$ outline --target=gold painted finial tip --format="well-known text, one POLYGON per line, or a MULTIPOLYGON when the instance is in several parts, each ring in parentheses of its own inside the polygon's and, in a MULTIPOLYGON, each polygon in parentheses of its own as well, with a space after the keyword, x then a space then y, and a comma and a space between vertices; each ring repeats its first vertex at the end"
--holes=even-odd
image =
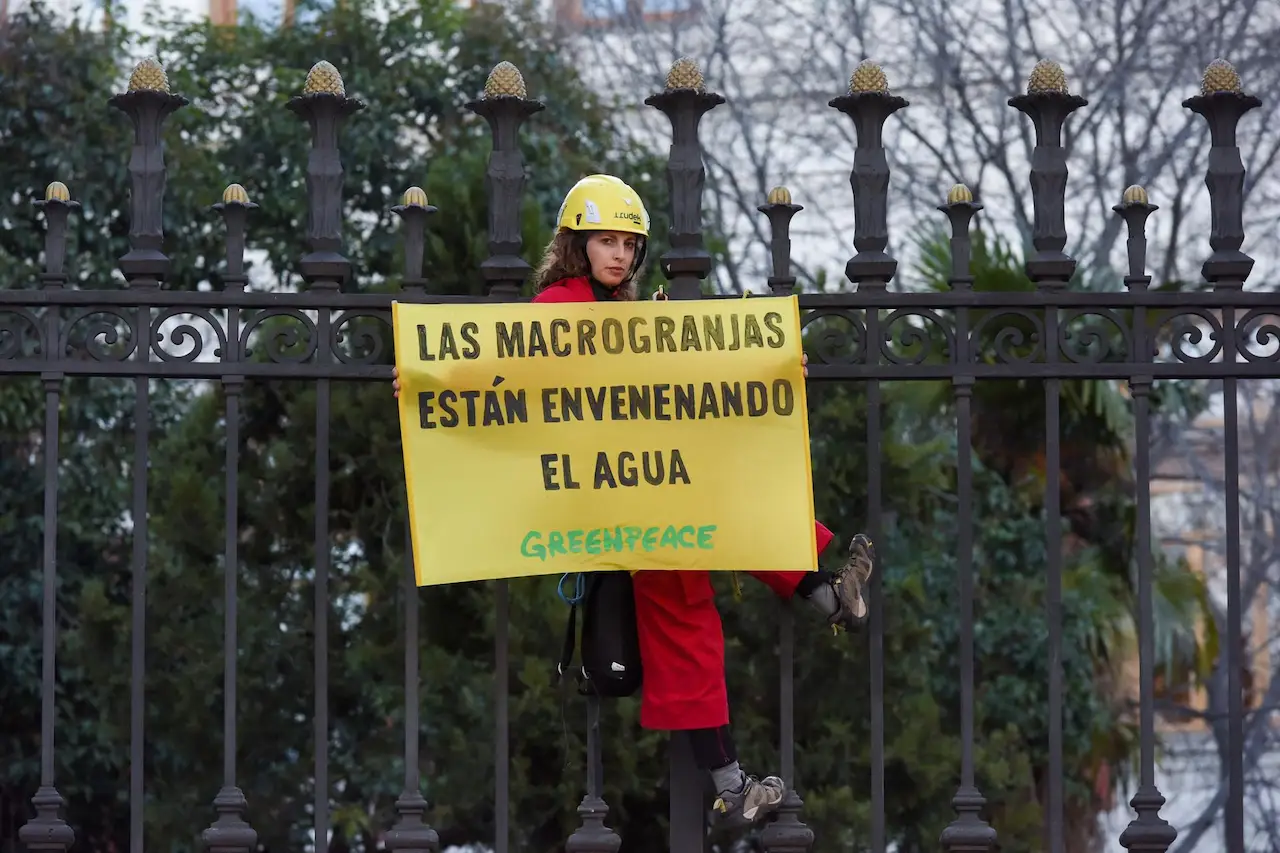
POLYGON ((413 186, 404 191, 401 202, 402 206, 407 207, 416 207, 425 208, 427 205, 427 197, 423 189, 417 186, 413 186))
POLYGON ((528 94, 526 82, 520 70, 511 62, 505 60, 498 63, 489 74, 484 87, 484 98, 507 97, 527 98, 528 94))
POLYGON ((1149 204, 1149 197, 1147 191, 1142 186, 1136 185, 1132 185, 1125 190, 1122 196, 1122 202, 1130 204, 1149 204))
POLYGON ((243 186, 237 183, 232 183, 226 187, 222 195, 222 200, 224 204, 239 204, 244 205, 249 203, 249 199, 246 191, 243 186))
POLYGON ((852 73, 849 82, 849 94, 863 94, 870 93, 889 94, 889 88, 887 77, 881 66, 869 59, 863 59, 852 73))
POLYGON ((169 83, 167 74, 156 57, 147 57, 137 63, 129 78, 128 92, 144 91, 169 92, 169 83))
POLYGON ((1043 59, 1038 62, 1029 76, 1026 90, 1028 94, 1042 94, 1047 93, 1068 94, 1069 92, 1065 73, 1060 64, 1052 60, 1043 59))
POLYGON ((59 181, 53 181, 46 187, 45 194, 45 201, 69 202, 70 198, 69 188, 63 183, 59 181))
POLYGON ((1240 76, 1232 64, 1224 59, 1218 58, 1210 62, 1202 75, 1201 94, 1206 95, 1222 93, 1239 94, 1244 93, 1240 76))
POLYGON ((339 71, 333 64, 325 60, 320 60, 314 64, 307 74, 304 84, 303 95, 325 94, 346 97, 345 84, 339 71))
POLYGON ((792 204, 792 195, 788 188, 784 186, 778 186, 771 189, 766 197, 769 204, 792 204))
POLYGON ((699 66, 692 58, 685 56, 677 59, 670 67, 665 79, 665 91, 686 90, 692 90, 700 92, 705 91, 705 78, 699 66))
POLYGON ((963 183, 956 183, 947 193, 947 204, 969 203, 973 202, 974 198, 972 191, 963 183))

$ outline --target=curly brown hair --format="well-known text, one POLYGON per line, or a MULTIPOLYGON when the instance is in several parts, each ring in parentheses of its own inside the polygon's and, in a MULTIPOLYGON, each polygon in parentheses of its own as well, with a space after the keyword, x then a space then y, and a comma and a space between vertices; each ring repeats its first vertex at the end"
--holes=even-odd
MULTIPOLYGON (((565 279, 590 276, 590 267, 586 252, 587 233, 561 228, 546 247, 541 261, 533 276, 533 291, 535 295, 542 292, 545 288, 565 279)), ((637 297, 636 280, 641 273, 638 265, 627 280, 616 289, 617 299, 624 301, 634 301, 637 297)))

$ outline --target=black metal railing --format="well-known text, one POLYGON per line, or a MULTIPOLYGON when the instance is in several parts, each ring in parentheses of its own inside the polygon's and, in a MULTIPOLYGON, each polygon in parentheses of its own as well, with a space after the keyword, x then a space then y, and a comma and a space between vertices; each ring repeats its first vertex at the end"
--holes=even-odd
MULTIPOLYGON (((1146 271, 1145 221, 1156 209, 1138 186, 1126 190, 1114 211, 1128 224, 1129 251, 1124 293, 1070 291, 1076 264, 1065 252, 1067 164, 1062 126, 1086 100, 1068 93, 1061 69, 1051 62, 1036 66, 1027 93, 1009 100, 1033 122, 1037 138, 1029 175, 1035 205, 1034 252, 1026 265, 1034 292, 974 292, 969 224, 982 206, 959 184, 941 207, 951 226, 951 289, 938 293, 890 291, 898 263, 887 251, 889 165, 881 137, 884 123, 908 102, 892 94, 880 68, 864 62, 832 106, 853 119, 858 137, 851 180, 857 216, 847 294, 800 294, 814 381, 857 380, 867 388, 867 530, 874 538, 882 528, 881 382, 949 379, 958 411, 957 558, 961 758, 953 821, 941 837, 947 851, 993 850, 998 828, 986 824, 974 766, 974 532, 970 413, 974 384, 987 379, 1026 379, 1040 382, 1045 403, 1045 529, 1048 581, 1049 730, 1047 835, 1052 853, 1063 851, 1064 821, 1060 396, 1063 379, 1089 378, 1127 381, 1136 419, 1137 540, 1151 538, 1149 393, 1160 378, 1220 378, 1225 387, 1229 686, 1226 850, 1244 851, 1239 471, 1236 419, 1237 380, 1277 375, 1280 353, 1261 355, 1277 305, 1274 295, 1243 290, 1253 262, 1242 251, 1243 166, 1234 131, 1242 115, 1259 104, 1224 62, 1208 69, 1203 90, 1184 104, 1207 120, 1213 141, 1206 181, 1212 208, 1211 255, 1203 267, 1211 293, 1153 292, 1146 271), (1206 331, 1213 344, 1204 353, 1188 350, 1206 331)), ((337 69, 320 62, 289 107, 310 125, 308 252, 298 263, 308 288, 294 293, 250 289, 243 259, 253 206, 239 184, 228 187, 218 208, 226 226, 225 288, 214 293, 165 290, 169 260, 162 252, 163 124, 186 100, 170 92, 163 70, 152 60, 136 68, 128 92, 110 100, 133 122, 129 251, 118 263, 128 285, 120 290, 73 289, 66 274, 67 222, 78 206, 62 183, 52 183, 40 203, 48 227, 40 288, 0 290, 0 375, 39 377, 44 385, 44 519, 40 785, 20 836, 27 849, 65 853, 75 841, 54 776, 59 416, 63 382, 74 375, 134 378, 133 559, 129 809, 132 853, 143 851, 148 424, 151 380, 191 378, 221 382, 225 400, 224 773, 203 842, 217 853, 254 853, 257 841, 237 765, 237 508, 241 388, 258 379, 283 378, 315 382, 315 849, 326 853, 329 815, 328 698, 330 384, 335 378, 387 382, 391 301, 468 300, 436 293, 422 266, 430 206, 421 190, 412 187, 394 210, 402 220, 405 264, 399 293, 366 293, 349 286, 352 264, 341 254, 342 182, 338 127, 363 104, 347 96, 337 69)), ((702 160, 698 121, 724 99, 708 91, 696 66, 684 59, 673 66, 666 89, 645 101, 669 117, 674 135, 667 172, 673 207, 671 248, 660 261, 674 298, 698 298, 712 267, 701 229, 702 160)), ((529 98, 518 70, 503 62, 469 109, 489 122, 494 145, 488 168, 490 254, 481 269, 491 300, 517 300, 530 268, 523 258, 518 217, 524 176, 517 131, 543 105, 529 98)), ((1154 782, 1153 554, 1138 547, 1141 779, 1121 842, 1131 850, 1166 851, 1176 834, 1159 813, 1164 801, 1154 782)), ((386 846, 395 852, 438 849, 419 784, 419 603, 411 564, 404 572, 404 781, 386 846)), ((870 593, 871 850, 885 851, 884 607, 878 572, 870 593)), ((508 583, 495 581, 495 839, 496 853, 509 851, 508 583)), ((683 738, 671 738, 671 851, 691 853, 705 846, 702 786, 683 738)), ((598 704, 588 707, 588 770, 579 829, 566 842, 570 852, 613 853, 621 840, 605 823, 598 704)), ((781 187, 760 208, 772 225, 772 294, 791 295, 789 221, 801 209, 781 187)), ((785 605, 780 619, 782 768, 789 784, 794 776, 793 624, 785 605)), ((804 851, 814 844, 794 789, 761 840, 768 851, 804 851)))

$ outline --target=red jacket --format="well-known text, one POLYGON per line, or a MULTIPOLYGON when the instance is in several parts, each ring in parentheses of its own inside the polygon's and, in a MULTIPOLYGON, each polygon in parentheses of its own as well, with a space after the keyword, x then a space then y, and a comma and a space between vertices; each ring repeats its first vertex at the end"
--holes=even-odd
MULTIPOLYGON (((644 668, 640 720, 642 727, 660 730, 684 730, 714 728, 729 724, 729 712, 724 667, 724 638, 709 571, 633 571, 637 629, 644 668)), ((561 280, 548 286, 534 298, 533 303, 597 302, 591 282, 585 277, 561 280)), ((789 599, 807 572, 801 571, 750 572, 782 598, 789 599)), ((822 553, 834 536, 821 522, 815 522, 818 554, 822 553)))

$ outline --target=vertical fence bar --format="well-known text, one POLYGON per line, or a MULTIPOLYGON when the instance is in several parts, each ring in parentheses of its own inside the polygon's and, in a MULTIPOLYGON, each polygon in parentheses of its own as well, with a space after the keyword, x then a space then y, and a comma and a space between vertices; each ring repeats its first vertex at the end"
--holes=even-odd
MULTIPOLYGON (((481 266, 489 297, 497 301, 515 301, 531 269, 530 265, 521 257, 520 204, 526 179, 524 162, 518 143, 519 128, 531 116, 544 109, 544 105, 527 97, 527 86, 522 74, 511 62, 502 61, 489 73, 482 98, 466 103, 470 111, 486 119, 491 133, 492 149, 486 171, 489 224, 489 255, 481 266)), ((509 584, 506 580, 495 581, 495 853, 508 853, 510 842, 509 765, 510 757, 509 707, 509 584)))
MULTIPOLYGON (((406 513, 404 542, 405 572, 403 585, 404 607, 404 775, 402 791, 395 803, 397 822, 385 837, 385 847, 393 853, 435 853, 439 848, 438 835, 427 822, 426 815, 429 805, 422 795, 419 758, 420 716, 419 600, 412 541, 412 517, 406 513)), ((403 192, 401 204, 391 209, 404 221, 404 269, 402 283, 404 291, 415 294, 422 293, 426 284, 422 276, 426 219, 438 209, 428 204, 425 192, 416 185, 403 192)))
MULTIPOLYGON (((1031 158, 1030 182, 1033 193, 1034 224, 1032 241, 1035 251, 1026 264, 1026 272, 1040 292, 1049 294, 1064 291, 1075 271, 1076 261, 1063 252, 1067 237, 1065 222, 1065 194, 1068 177, 1066 154, 1061 141, 1065 118, 1088 102, 1068 92, 1065 75, 1058 63, 1041 60, 1031 72, 1026 93, 1009 99, 1009 104, 1027 115, 1033 123, 1037 140, 1031 158)), ((1046 831, 1049 853, 1064 853, 1064 813, 1062 622, 1062 552, 1060 419, 1061 379, 1054 377, 1045 381, 1045 487, 1044 504, 1046 535, 1046 616, 1048 624, 1048 680, 1049 760, 1046 831)), ((1046 365, 1059 362, 1059 308, 1050 304, 1045 309, 1042 343, 1046 365)))
MULTIPOLYGON (((1164 853, 1177 838, 1177 831, 1158 814, 1165 801, 1155 783, 1154 674, 1153 552, 1151 527, 1150 474, 1150 396, 1152 377, 1148 372, 1130 377, 1135 423, 1135 475, 1136 497, 1135 547, 1138 570, 1139 614, 1140 742, 1139 786, 1130 803, 1136 814, 1118 840, 1129 850, 1144 853, 1164 853)), ((1157 207, 1148 203, 1147 193, 1142 187, 1132 186, 1125 190, 1121 203, 1112 208, 1127 225, 1128 271, 1124 281, 1130 293, 1141 293, 1148 289, 1152 277, 1146 275, 1146 249, 1145 222, 1157 207)), ((1144 364, 1153 356, 1148 338, 1146 307, 1134 306, 1131 361, 1144 364)))
MULTIPOLYGON (((32 800, 36 814, 19 829, 19 840, 29 850, 44 853, 66 853, 75 842, 75 830, 62 818, 61 809, 66 804, 55 784, 56 659, 57 637, 57 549, 61 387, 64 379, 63 373, 47 370, 40 374, 45 397, 43 448, 44 474, 41 643, 42 648, 40 785, 32 800)), ((44 199, 34 203, 44 211, 46 222, 44 273, 41 277, 43 290, 60 289, 65 286, 66 223, 70 211, 80 204, 71 200, 67 185, 55 181, 47 186, 44 199)), ((50 364, 62 359, 60 311, 56 306, 45 308, 41 357, 50 364)))
MULTIPOLYGON (((795 788, 794 699, 794 614, 791 602, 780 602, 778 610, 779 631, 780 701, 779 729, 782 777, 786 787, 786 794, 778 809, 777 818, 766 825, 761 834, 761 843, 766 853, 804 853, 813 847, 814 833, 800 818, 804 803, 795 788)), ((791 220, 803 207, 793 203, 789 189, 779 186, 768 192, 767 203, 756 208, 767 216, 770 226, 771 274, 767 280, 771 293, 776 296, 790 296, 794 294, 796 279, 791 273, 789 228, 791 220)))
MULTIPOLYGON (((850 77, 848 93, 831 100, 828 104, 849 116, 854 123, 857 140, 850 180, 855 204, 855 255, 847 261, 846 276, 860 292, 883 295, 896 272, 898 262, 887 252, 888 238, 887 206, 890 171, 883 142, 884 124, 893 113, 909 105, 906 99, 891 94, 884 71, 869 59, 859 64, 850 77)), ((886 848, 885 803, 885 743, 883 694, 884 672, 884 621, 881 571, 872 572, 869 594, 870 653, 872 853, 884 853, 886 848)), ((882 522, 881 389, 878 379, 867 381, 867 530, 874 544, 880 539, 882 522)), ((877 365, 882 353, 882 333, 878 306, 867 308, 865 357, 869 366, 877 365)))
MULTIPOLYGON (((306 171, 308 207, 308 252, 298 263, 304 279, 312 290, 338 292, 351 273, 351 264, 341 253, 342 193, 344 176, 338 143, 339 132, 345 119, 365 105, 347 96, 341 75, 333 65, 321 60, 308 71, 302 95, 289 99, 288 108, 309 124, 312 140, 306 171)), ((314 563, 313 606, 314 772, 313 814, 316 853, 326 853, 329 846, 329 680, 328 673, 329 577, 331 554, 329 539, 331 379, 319 378, 316 382, 314 563)), ((331 312, 328 308, 318 310, 315 332, 317 337, 316 360, 320 364, 332 362, 334 341, 331 312)))
MULTIPOLYGON (((162 136, 165 118, 188 103, 186 99, 170 93, 166 72, 155 59, 141 61, 131 74, 127 93, 110 98, 109 104, 129 116, 136 136, 129 164, 131 182, 129 252, 118 261, 130 289, 158 291, 171 263, 163 251, 163 202, 167 179, 162 136)), ((140 376, 134 379, 134 453, 131 520, 132 524, 130 762, 130 853, 141 853, 144 847, 146 666, 145 651, 146 622, 145 617, 148 566, 149 376, 140 376)), ((136 307, 135 359, 143 363, 149 362, 153 344, 149 306, 136 307)))
MULTIPOLYGON (((1205 118, 1210 130, 1211 144, 1205 181, 1210 196, 1212 229, 1209 241, 1213 252, 1203 265, 1202 274, 1218 294, 1242 291, 1255 261, 1240 250, 1243 243, 1243 187, 1246 174, 1236 136, 1239 122, 1245 114, 1261 105, 1260 98, 1244 93, 1239 76, 1230 64, 1219 58, 1204 70, 1200 95, 1185 100, 1182 105, 1205 118)), ((1223 380, 1224 410, 1224 476, 1226 492, 1227 650, 1228 718, 1227 722, 1228 794, 1225 806, 1225 849, 1230 853, 1244 852, 1244 715, 1242 685, 1243 660, 1240 543, 1239 448, 1238 443, 1238 379, 1229 376, 1223 380)), ((1222 308, 1222 355, 1224 362, 1235 363, 1240 342, 1233 307, 1222 308)))
POLYGON ((603 766, 601 724, 601 698, 593 692, 587 695, 587 791, 577 810, 581 824, 568 838, 565 849, 568 853, 617 853, 621 846, 621 837, 604 823, 610 811, 603 797, 603 766))
MULTIPOLYGON (((969 345, 969 308, 961 306, 956 309, 955 346, 954 360, 958 370, 953 385, 956 402, 957 457, 957 568, 960 606, 960 704, 961 764, 960 783, 951 801, 956 817, 941 834, 940 844, 947 853, 978 853, 991 850, 997 841, 996 831, 984 821, 980 814, 985 802, 976 784, 974 760, 975 699, 973 516, 971 406, 974 376, 967 372, 973 361, 969 345)), ((949 283, 954 292, 971 292, 974 280, 970 270, 971 250, 970 222, 983 205, 974 202, 972 192, 961 183, 948 192, 947 203, 939 207, 948 217, 950 225, 951 272, 949 283)))
MULTIPOLYGON (((702 193, 705 181, 702 146, 699 137, 699 124, 706 113, 725 102, 721 95, 706 90, 704 76, 695 62, 688 58, 680 58, 669 68, 663 91, 646 97, 645 104, 662 112, 670 123, 672 134, 667 166, 667 175, 672 221, 669 250, 660 259, 660 269, 670 284, 670 296, 676 299, 697 299, 701 297, 702 283, 711 271, 711 258, 704 245, 702 230, 702 193)), ((706 814, 703 807, 706 785, 704 774, 697 769, 687 732, 672 732, 669 743, 670 809, 670 853, 700 853, 704 843, 706 814)))

